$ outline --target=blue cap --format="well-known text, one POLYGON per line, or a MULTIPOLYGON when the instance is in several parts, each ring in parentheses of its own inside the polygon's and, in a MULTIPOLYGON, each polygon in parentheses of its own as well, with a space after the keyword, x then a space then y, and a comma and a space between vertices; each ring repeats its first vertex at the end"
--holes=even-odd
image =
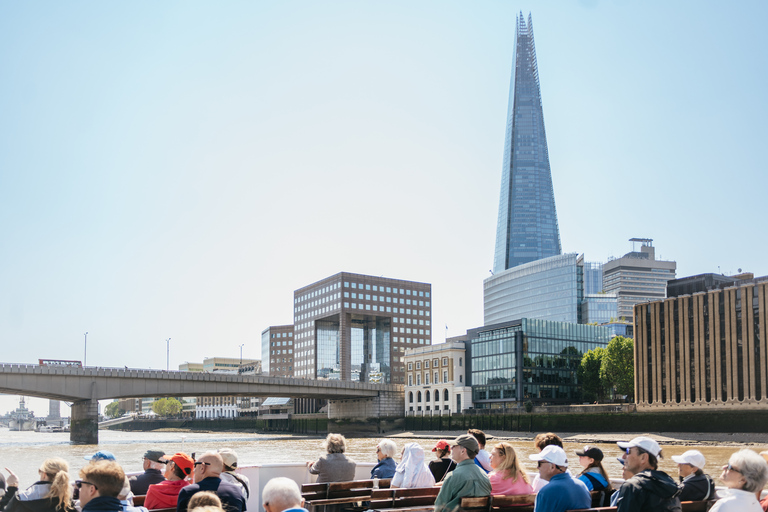
POLYGON ((96 453, 90 456, 84 456, 84 460, 90 460, 94 461, 103 460, 112 460, 112 461, 116 460, 115 456, 111 452, 107 451, 97 451, 96 453))

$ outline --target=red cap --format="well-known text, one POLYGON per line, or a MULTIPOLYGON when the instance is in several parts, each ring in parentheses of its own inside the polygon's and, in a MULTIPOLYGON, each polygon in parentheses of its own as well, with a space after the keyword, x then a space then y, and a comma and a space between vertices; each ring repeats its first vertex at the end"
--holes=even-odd
POLYGON ((194 467, 194 462, 192 458, 188 455, 182 452, 181 453, 177 453, 172 456, 166 458, 174 462, 177 466, 181 468, 185 475, 190 475, 194 467))
POLYGON ((432 450, 434 452, 438 450, 444 450, 450 447, 449 443, 445 440, 441 439, 441 441, 440 439, 432 450))

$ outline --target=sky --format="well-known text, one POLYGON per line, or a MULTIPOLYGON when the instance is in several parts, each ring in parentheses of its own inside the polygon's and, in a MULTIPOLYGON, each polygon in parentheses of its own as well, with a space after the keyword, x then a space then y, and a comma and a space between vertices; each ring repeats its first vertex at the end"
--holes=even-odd
MULTIPOLYGON (((492 266, 516 14, 532 14, 548 144, 563 251, 583 253, 587 261, 606 261, 632 250, 629 237, 653 238, 658 258, 676 261, 678 277, 707 272, 768 274, 768 241, 760 217, 768 184, 763 147, 768 136, 768 34, 762 25, 768 14, 766 2, 650 1, 392 1, 132 2, 1 2, 0 12, 0 362, 35 363, 41 358, 86 360, 88 366, 166 368, 166 340, 170 338, 169 367, 217 356, 260 357, 260 333, 269 326, 292 323, 293 290, 342 271, 432 283, 434 343, 482 325, 482 282, 492 266)), ((0 414, 15 407, 18 397, 0 397, 0 414)), ((44 415, 48 403, 32 398, 32 409, 44 415)))

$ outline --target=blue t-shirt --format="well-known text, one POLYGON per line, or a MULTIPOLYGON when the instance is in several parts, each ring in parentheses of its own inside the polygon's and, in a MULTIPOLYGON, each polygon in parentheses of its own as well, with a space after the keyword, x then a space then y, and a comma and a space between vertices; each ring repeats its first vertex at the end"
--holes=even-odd
POLYGON ((550 480, 548 484, 541 489, 536 496, 534 512, 561 512, 566 510, 591 508, 591 496, 584 483, 581 481, 572 477, 569 473, 562 473, 553 476, 550 480))

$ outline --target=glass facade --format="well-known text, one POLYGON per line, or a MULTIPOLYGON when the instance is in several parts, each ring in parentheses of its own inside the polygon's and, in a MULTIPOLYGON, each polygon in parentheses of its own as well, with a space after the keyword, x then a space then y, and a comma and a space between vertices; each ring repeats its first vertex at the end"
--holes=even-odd
POLYGON ((494 274, 531 261, 561 254, 561 248, 544 122, 532 22, 529 14, 527 25, 521 13, 517 20, 516 38, 509 98, 494 262, 494 274))
POLYGON ((617 297, 613 294, 594 294, 587 295, 581 305, 583 323, 590 323, 605 324, 617 319, 618 313, 617 297))
POLYGON ((317 346, 317 377, 322 379, 335 380, 341 380, 340 341, 339 323, 330 321, 316 321, 315 323, 317 346))
POLYGON ((584 294, 598 294, 603 292, 603 264, 595 262, 585 262, 584 267, 584 294))
POLYGON ((581 400, 580 387, 577 377, 577 371, 583 353, 594 348, 607 346, 611 336, 607 327, 584 325, 525 318, 520 320, 468 331, 470 384, 473 391, 473 401, 476 408, 498 408, 518 402, 530 400, 535 403, 576 403, 581 400))

